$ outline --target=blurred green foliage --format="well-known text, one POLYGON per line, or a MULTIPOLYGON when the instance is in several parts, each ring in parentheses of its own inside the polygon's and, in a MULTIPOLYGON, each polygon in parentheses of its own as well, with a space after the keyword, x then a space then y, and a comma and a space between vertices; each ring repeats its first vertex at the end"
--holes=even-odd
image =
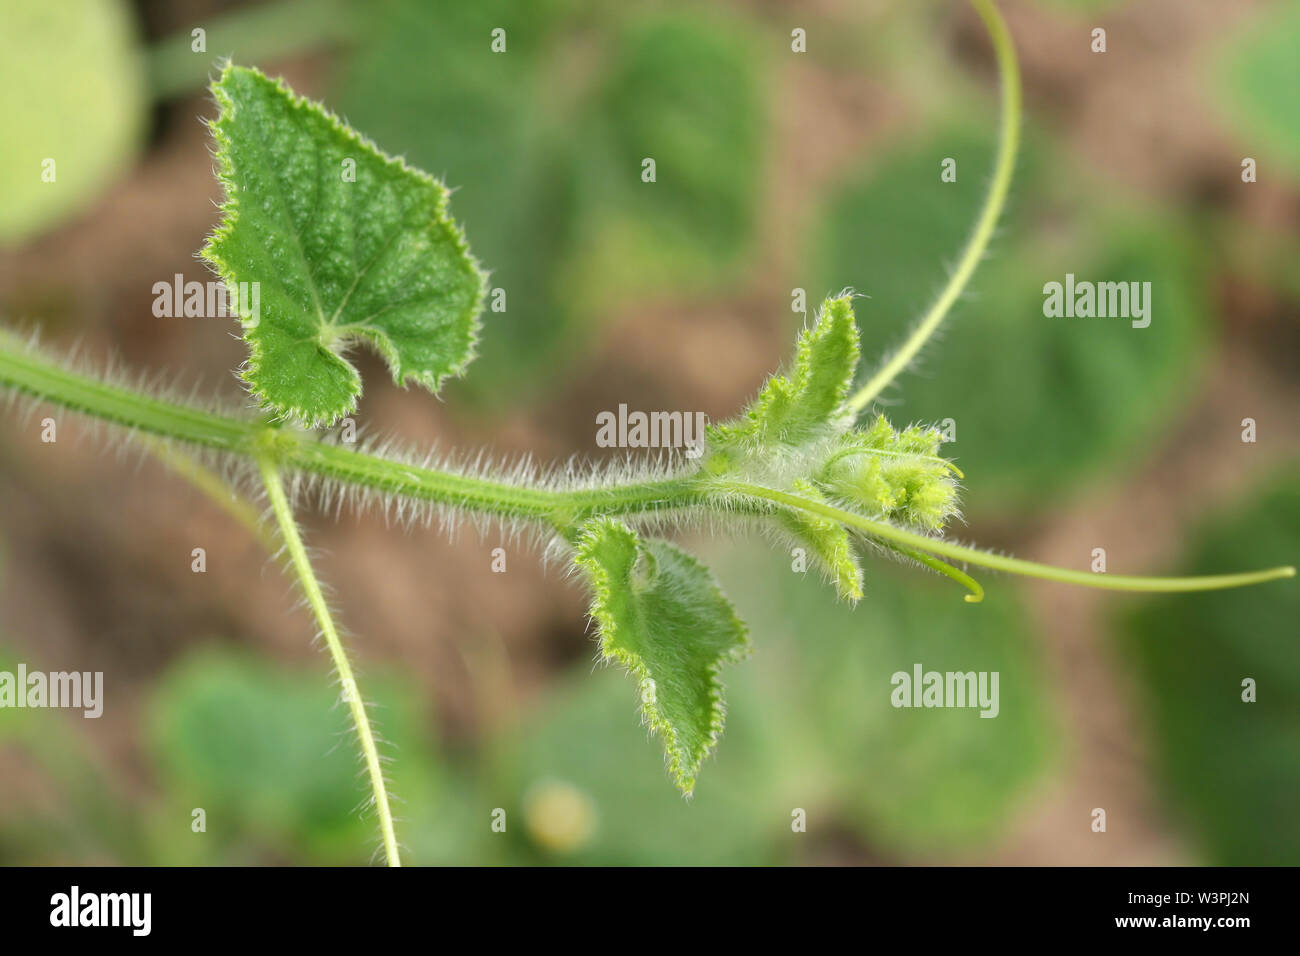
MULTIPOLYGON (((203 862, 227 861, 252 847, 277 849, 291 860, 302 855, 317 862, 356 862, 357 848, 375 842, 372 815, 356 811, 368 797, 348 714, 327 675, 320 671, 288 672, 253 658, 215 649, 195 651, 163 677, 148 716, 150 748, 172 812, 168 816, 192 844, 202 847, 203 862), (189 808, 202 806, 207 812, 207 833, 194 836, 188 833, 189 808)), ((386 753, 401 754, 388 772, 392 788, 402 801, 403 838, 423 862, 455 862, 470 832, 457 808, 465 790, 443 765, 428 723, 429 703, 410 686, 381 676, 366 680, 365 688, 386 753)))
POLYGON ((473 251, 492 272, 491 286, 506 289, 506 311, 486 313, 480 360, 462 387, 482 399, 512 399, 578 354, 576 331, 615 306, 673 289, 723 288, 752 231, 763 142, 757 49, 742 22, 680 8, 644 12, 580 2, 510 3, 428 3, 394 0, 378 9, 340 84, 338 106, 347 119, 390 152, 397 152, 454 186, 453 213, 465 225, 473 251), (656 159, 656 182, 642 182, 642 160, 656 159), (505 30, 505 53, 492 52, 492 30, 505 30))
MULTIPOLYGON (((1003 234, 938 339, 886 397, 888 414, 896 423, 955 421, 956 441, 943 447, 966 472, 966 510, 1024 513, 1059 506, 1059 495, 1086 478, 1121 464, 1172 420, 1190 393, 1206 349, 1208 316, 1202 254, 1179 219, 1155 209, 1124 209, 1101 194, 1063 206, 1052 181, 1068 164, 1030 130, 1003 234), (1079 280, 1150 281, 1152 286, 1152 325, 1135 330, 1125 318, 1050 318, 1043 316, 1044 282, 1063 282, 1068 272, 1079 280)), ((865 366, 869 369, 898 344, 941 287, 980 207, 991 167, 994 131, 957 126, 916 143, 900 144, 831 193, 813 235, 814 290, 851 287, 870 297, 857 303, 865 366), (940 181, 941 161, 956 159, 957 182, 940 181)))
POLYGON ((752 657, 723 671, 728 702, 727 729, 689 804, 674 792, 647 732, 634 715, 635 694, 620 675, 579 666, 501 754, 501 787, 512 794, 511 813, 524 808, 528 791, 547 781, 562 781, 588 798, 594 822, 589 839, 561 854, 548 849, 528 826, 510 838, 519 859, 606 864, 747 864, 809 860, 844 850, 827 836, 846 837, 882 860, 916 856, 949 859, 988 844, 1000 834, 1051 763, 1055 731, 1036 649, 1012 589, 973 608, 951 583, 900 570, 883 561, 870 567, 868 597, 855 608, 836 602, 832 591, 812 575, 793 574, 780 557, 717 546, 709 558, 753 633, 752 657), (999 670, 1001 713, 992 720, 971 709, 893 709, 891 675, 920 663, 928 670, 999 670), (809 835, 792 833, 792 811, 807 812, 809 835))
POLYGON ((1123 7, 1129 0, 1037 0, 1038 5, 1056 12, 1068 12, 1078 14, 1101 12, 1107 12, 1123 7))
MULTIPOLYGON (((89 857, 122 864, 221 865, 274 862, 363 863, 357 849, 377 845, 372 815, 358 811, 368 797, 347 712, 323 667, 294 672, 227 647, 200 645, 160 676, 141 716, 145 748, 153 774, 155 796, 135 797, 96 760, 78 714, 0 708, 0 746, 15 747, 56 798, 24 809, 22 827, 7 827, 16 817, 0 820, 0 860, 7 863, 49 862, 52 854, 82 863, 89 857), (195 808, 204 810, 204 831, 192 830, 195 808)), ((386 753, 401 754, 387 772, 393 789, 401 799, 402 837, 409 852, 422 863, 466 862, 473 831, 466 817, 471 789, 442 761, 428 721, 429 702, 403 682, 381 676, 366 680, 366 691, 386 753)), ((15 653, 0 654, 0 669, 14 670, 15 653)))
POLYGON ((498 791, 509 796, 504 807, 525 825, 510 832, 511 856, 517 860, 619 865, 747 864, 776 862, 784 852, 780 842, 788 833, 789 810, 773 804, 772 786, 779 780, 757 719, 762 707, 747 686, 747 662, 724 670, 729 706, 728 727, 715 757, 710 759, 694 795, 688 801, 673 787, 658 744, 639 721, 636 690, 614 668, 581 667, 558 685, 518 738, 509 742, 498 791), (591 805, 592 831, 588 839, 560 851, 548 850, 543 834, 547 822, 531 818, 526 809, 528 793, 549 781, 559 781, 584 794, 591 805))
POLYGON ((148 105, 144 83, 142 55, 127 6, 118 0, 7 0, 0 8, 0 117, 4 118, 0 154, 0 245, 16 244, 47 230, 85 207, 132 161, 145 127, 148 105), (47 160, 54 160, 53 181, 46 181, 47 160))
POLYGON ((791 571, 790 556, 736 548, 720 559, 718 570, 740 613, 752 626, 760 706, 783 729, 766 746, 784 744, 785 752, 771 755, 799 787, 803 772, 842 820, 869 846, 897 854, 955 853, 991 841, 1010 820, 1018 803, 1050 764, 1056 733, 1040 657, 1014 587, 1001 587, 978 605, 967 604, 954 583, 879 556, 866 557, 865 598, 855 606, 835 601, 828 584, 791 571), (897 671, 910 673, 917 662, 927 671, 999 671, 1001 709, 996 719, 979 718, 977 710, 893 708, 890 677, 897 671))
POLYGON ((204 16, 193 26, 184 27, 151 45, 146 54, 149 88, 156 98, 165 98, 187 94, 199 88, 219 74, 225 59, 242 66, 258 65, 289 55, 305 53, 346 41, 355 34, 366 5, 348 0, 274 0, 265 3, 236 6, 216 16, 204 16), (202 50, 197 50, 196 30, 202 30, 202 50))
MULTIPOLYGON (((8 758, 28 770, 20 773, 39 796, 30 806, 18 805, 21 813, 0 817, 0 864, 62 862, 81 865, 140 859, 148 840, 121 790, 112 783, 103 762, 90 752, 89 743, 78 726, 84 719, 80 711, 67 712, 0 707, 0 747, 14 751, 8 758)), ((27 663, 29 673, 42 668, 6 645, 0 643, 0 670, 15 674, 20 661, 27 663)), ((4 778, 6 796, 13 800, 15 780, 4 778)))
POLYGON ((346 847, 366 840, 359 815, 352 812, 362 797, 355 749, 351 744, 346 710, 338 704, 338 694, 322 673, 282 674, 257 661, 218 652, 193 654, 162 680, 146 721, 156 765, 170 792, 183 804, 207 810, 208 832, 194 839, 228 844, 235 835, 249 835, 272 845, 288 838, 316 855, 327 855, 331 845, 346 847))
MULTIPOLYGON (((1237 143, 1245 152, 1262 163, 1268 158, 1276 158, 1293 178, 1300 178, 1300 4, 1279 3, 1263 9, 1224 44, 1219 67, 1215 74, 1215 92, 1224 106, 1223 112, 1230 126, 1240 131, 1237 143)), ((1260 172, 1261 179, 1269 175, 1266 169, 1260 172)))
POLYGON ((746 249, 756 214, 763 132, 759 94, 759 47, 746 26, 713 13, 682 12, 629 21, 618 34, 587 128, 579 133, 584 146, 583 197, 587 222, 575 282, 602 307, 671 286, 686 292, 724 288, 734 274, 728 269, 746 249), (646 157, 656 161, 656 181, 650 186, 640 176, 646 157))
MULTIPOLYGON (((1125 617, 1120 646, 1141 684, 1138 705, 1147 715, 1157 765, 1169 803, 1210 863, 1221 865, 1300 865, 1300 694, 1300 649, 1296 643, 1300 590, 1291 580, 1262 587, 1150 599, 1125 617), (1244 678, 1256 681, 1257 700, 1251 704, 1242 699, 1244 678)), ((1300 471, 1293 469, 1212 518, 1194 539, 1180 573, 1209 574, 1295 562, 1300 550, 1300 471)))
MULTIPOLYGON (((613 668, 575 667, 518 731, 502 733, 467 764, 444 753, 426 721, 430 708, 409 687, 384 678, 365 680, 389 752, 398 755, 389 775, 401 809, 403 841, 414 863, 553 862, 660 865, 776 863, 844 851, 826 835, 845 834, 879 857, 959 855, 995 839, 1050 762, 1054 733, 1036 653, 1011 589, 978 607, 967 606, 950 583, 873 565, 868 599, 853 610, 812 576, 793 574, 777 560, 727 549, 718 563, 742 614, 756 625, 754 657, 724 671, 730 712, 723 743, 689 802, 672 787, 657 746, 636 716, 635 691, 613 668), (928 670, 999 670, 1000 714, 983 720, 974 709, 899 710, 890 706, 891 674, 919 662, 928 670), (565 832, 533 797, 545 788, 571 791, 583 825, 565 832), (794 808, 806 811, 814 837, 791 832, 794 808), (505 834, 490 829, 495 808, 506 811, 505 834)), ((33 807, 25 836, 0 830, 0 851, 12 862, 40 859, 88 827, 109 862, 227 864, 289 859, 321 863, 358 862, 357 847, 373 842, 373 823, 357 809, 366 796, 345 712, 323 671, 290 671, 233 650, 199 647, 163 674, 142 716, 158 797, 130 804, 118 790, 87 772, 86 740, 47 711, 21 735, 19 711, 0 712, 0 741, 25 747, 61 794, 52 813, 33 807), (206 812, 206 832, 190 832, 194 807, 206 812)))

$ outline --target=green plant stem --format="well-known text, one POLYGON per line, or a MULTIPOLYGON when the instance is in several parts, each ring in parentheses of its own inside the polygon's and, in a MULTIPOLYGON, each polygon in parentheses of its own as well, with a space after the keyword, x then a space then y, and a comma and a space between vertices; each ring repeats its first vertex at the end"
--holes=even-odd
POLYGON ((157 399, 62 369, 21 347, 13 351, 14 337, 0 332, 0 385, 133 430, 275 463, 278 468, 310 473, 389 494, 512 519, 539 522, 568 537, 583 520, 596 515, 651 516, 691 511, 746 517, 770 515, 773 505, 791 508, 830 519, 891 545, 1000 571, 1097 588, 1136 591, 1193 591, 1242 586, 1295 576, 1292 566, 1239 574, 1181 578, 1124 576, 1062 569, 998 555, 905 530, 889 524, 787 492, 700 473, 593 488, 555 489, 510 483, 415 466, 316 441, 309 436, 260 422, 235 419, 157 399))
POLYGON ((257 460, 271 506, 297 577, 324 638, 342 687, 360 741, 382 835, 385 856, 390 866, 397 867, 401 865, 390 806, 377 748, 363 701, 343 644, 322 590, 313 570, 286 495, 277 465, 269 457, 261 456, 257 460))
POLYGON ((282 468, 306 472, 377 491, 495 515, 542 521, 562 529, 593 514, 655 510, 701 503, 702 493, 690 481, 670 480, 562 492, 431 469, 360 453, 341 446, 322 443, 308 435, 256 421, 228 417, 154 397, 66 370, 27 348, 17 337, 0 329, 0 384, 129 430, 248 457, 269 456, 282 468))
POLYGON ((728 485, 728 489, 738 494, 800 510, 830 519, 893 545, 1018 575, 1108 590, 1150 592, 1186 592, 1234 588, 1295 576, 1295 567, 1287 566, 1233 574, 1180 577, 1146 577, 1087 572, 1051 566, 995 554, 899 528, 892 525, 786 492, 746 483, 735 482, 728 485))
POLYGON ((984 597, 983 587, 974 579, 959 569, 930 555, 911 549, 895 546, 899 553, 930 568, 940 574, 948 577, 966 587, 970 593, 965 596, 964 600, 970 603, 981 603, 984 597))
POLYGON ((1004 21, 991 0, 970 0, 984 22, 994 47, 1002 94, 999 146, 993 175, 983 207, 972 233, 945 287, 904 343, 888 360, 845 404, 855 413, 860 413, 907 367, 938 328, 969 282, 989 244, 1009 193, 1018 149, 1021 117, 1021 90, 1018 63, 1012 39, 1004 21))

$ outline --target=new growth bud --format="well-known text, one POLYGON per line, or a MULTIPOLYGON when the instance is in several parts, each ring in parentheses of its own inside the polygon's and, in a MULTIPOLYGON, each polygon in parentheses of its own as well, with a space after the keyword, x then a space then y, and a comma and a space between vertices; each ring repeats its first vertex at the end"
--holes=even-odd
POLYGON ((868 429, 852 431, 843 436, 837 449, 828 457, 818 476, 818 482, 828 494, 841 499, 858 510, 926 531, 940 531, 950 517, 957 513, 957 471, 951 463, 939 456, 941 434, 933 428, 912 426, 897 432, 884 416, 879 416, 868 429))

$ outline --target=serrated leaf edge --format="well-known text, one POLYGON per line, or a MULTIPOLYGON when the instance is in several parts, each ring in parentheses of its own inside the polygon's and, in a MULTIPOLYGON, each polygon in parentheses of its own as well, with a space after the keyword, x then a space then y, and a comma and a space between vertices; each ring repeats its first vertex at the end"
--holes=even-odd
POLYGON ((829 412, 823 423, 840 432, 851 424, 853 416, 845 411, 843 404, 852 389, 853 377, 860 359, 860 338, 851 301, 856 295, 847 290, 836 296, 827 298, 820 306, 813 322, 802 329, 797 339, 793 364, 787 371, 771 375, 760 388, 755 397, 737 417, 710 428, 710 441, 722 444, 737 440, 761 445, 772 441, 777 437, 768 435, 765 429, 772 405, 784 393, 790 397, 794 407, 804 399, 810 377, 816 369, 811 357, 819 342, 834 335, 837 325, 846 322, 852 360, 849 374, 838 386, 837 407, 829 412))
POLYGON ((679 745, 676 732, 655 705, 655 681, 638 655, 612 645, 618 630, 614 617, 604 608, 615 588, 609 574, 592 553, 599 542, 602 528, 630 540, 638 555, 643 554, 653 562, 655 557, 645 547, 639 535, 624 522, 605 518, 588 522, 579 534, 574 562, 586 572, 594 594, 588 614, 599 625, 602 660, 617 660, 637 680, 642 716, 649 727, 663 738, 669 772, 684 796, 691 797, 702 762, 714 751, 724 729, 726 713, 725 688, 720 675, 722 664, 741 661, 752 651, 748 627, 738 616, 710 568, 693 555, 667 541, 662 542, 675 549, 695 569, 707 576, 713 593, 726 607, 739 636, 739 643, 710 664, 708 685, 712 714, 706 747, 696 760, 679 745))
MULTIPOLYGON (((777 515, 786 534, 802 545, 810 548, 821 574, 836 588, 837 597, 855 605, 863 596, 864 575, 847 529, 834 521, 805 513, 796 514, 785 510, 777 515), (834 535, 833 552, 828 556, 817 544, 812 532, 834 535)), ((793 482, 792 491, 801 496, 819 502, 827 503, 828 499, 813 483, 804 479, 793 482)))
MULTIPOLYGON (((233 101, 221 84, 232 70, 245 70, 270 83, 288 98, 294 107, 317 111, 336 130, 360 148, 372 151, 386 164, 426 182, 437 190, 436 222, 448 230, 459 253, 463 254, 480 281, 471 311, 469 340, 464 358, 439 376, 416 370, 399 375, 390 350, 372 335, 357 334, 381 355, 393 375, 394 383, 405 388, 413 380, 437 396, 444 380, 461 376, 477 355, 489 275, 470 250, 464 229, 448 212, 450 191, 444 183, 421 169, 408 165, 403 157, 388 154, 370 139, 350 126, 320 102, 297 93, 281 77, 271 78, 255 67, 242 67, 227 58, 221 65, 219 76, 209 87, 218 107, 217 118, 204 121, 214 140, 215 175, 223 190, 223 199, 219 206, 221 217, 197 255, 211 267, 228 288, 237 284, 232 267, 212 251, 216 244, 236 227, 239 211, 238 190, 234 182, 235 172, 229 154, 230 136, 222 123, 236 109, 233 101)), ((331 419, 313 416, 307 409, 279 404, 265 397, 254 381, 264 359, 258 343, 241 335, 250 352, 237 375, 258 401, 258 408, 274 411, 280 418, 291 418, 309 428, 328 426, 355 412, 365 386, 360 372, 345 357, 350 342, 339 352, 329 349, 330 354, 353 371, 357 385, 345 408, 331 419)), ((241 329, 250 330, 249 316, 240 314, 241 329)))

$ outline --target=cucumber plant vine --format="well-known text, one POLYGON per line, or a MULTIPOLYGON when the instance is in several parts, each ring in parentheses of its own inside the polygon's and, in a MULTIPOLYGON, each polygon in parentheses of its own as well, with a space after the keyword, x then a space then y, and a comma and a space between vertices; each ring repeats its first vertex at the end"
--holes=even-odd
POLYGON ((240 413, 207 409, 70 369, 11 332, 0 332, 0 386, 117 426, 194 477, 194 454, 221 462, 236 479, 256 480, 339 677, 357 731, 388 864, 402 862, 379 754, 338 628, 294 519, 292 501, 305 493, 385 504, 409 518, 453 522, 464 516, 530 532, 549 554, 561 555, 590 588, 602 655, 621 662, 638 680, 643 716, 663 740, 670 774, 687 795, 723 727, 724 709, 719 669, 748 650, 747 630, 706 566, 656 532, 703 522, 717 528, 761 531, 805 549, 843 600, 855 602, 865 594, 859 555, 875 550, 927 567, 960 583, 973 603, 984 594, 971 566, 1117 591, 1191 591, 1242 586, 1295 575, 1292 566, 1197 578, 1138 577, 1067 570, 985 552, 941 536, 958 511, 959 469, 941 454, 939 431, 915 425, 897 430, 882 414, 858 421, 919 352, 957 300, 987 248, 1011 184, 1018 142, 1020 85, 1012 39, 991 0, 971 0, 992 38, 1003 95, 1000 140, 992 181, 976 226, 945 288, 898 350, 855 390, 860 340, 849 293, 829 298, 799 338, 790 371, 771 377, 740 417, 709 427, 703 456, 585 472, 471 467, 339 443, 333 426, 355 409, 363 384, 346 353, 363 342, 384 357, 395 381, 437 391, 445 377, 462 374, 474 354, 486 279, 448 212, 448 191, 440 182, 388 156, 323 108, 254 70, 227 63, 213 87, 220 113, 210 125, 225 196, 221 223, 200 253, 229 287, 258 282, 262 294, 256 312, 241 302, 241 327, 250 354, 240 374, 258 408, 240 413))

